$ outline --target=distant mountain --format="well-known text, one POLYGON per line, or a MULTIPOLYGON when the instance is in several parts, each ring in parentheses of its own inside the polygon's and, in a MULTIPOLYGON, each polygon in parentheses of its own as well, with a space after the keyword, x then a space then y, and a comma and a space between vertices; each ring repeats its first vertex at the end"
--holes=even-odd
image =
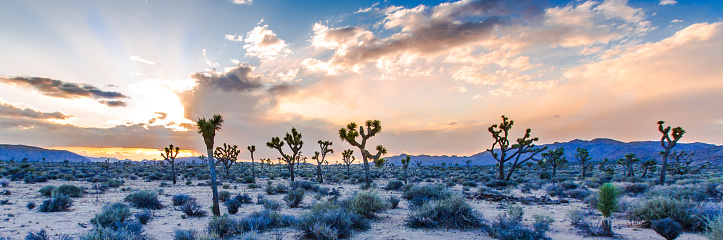
POLYGON ((42 161, 43 157, 47 162, 61 162, 67 160, 71 162, 76 162, 89 161, 89 159, 83 156, 64 150, 53 150, 40 148, 38 147, 22 145, 16 145, 0 144, 0 160, 5 161, 13 160, 18 161, 25 159, 28 161, 42 161))
MULTIPOLYGON (((551 144, 539 145, 541 147, 547 146, 549 150, 562 147, 565 151, 565 156, 569 162, 576 162, 574 155, 578 147, 588 149, 593 161, 601 161, 605 159, 616 160, 624 157, 625 154, 634 153, 641 159, 653 159, 660 160, 660 152, 662 148, 659 141, 649 141, 631 142, 627 143, 615 140, 604 138, 589 140, 580 140, 578 139, 567 142, 556 142, 551 144)), ((489 152, 485 151, 469 156, 437 156, 423 155, 411 156, 414 166, 416 161, 420 161, 424 165, 438 165, 442 163, 464 166, 469 159, 471 165, 493 165, 497 163, 489 152)), ((717 146, 712 144, 700 143, 678 143, 674 150, 690 152, 695 152, 694 159, 698 162, 710 161, 712 163, 723 163, 723 146, 717 146)), ((406 157, 406 154, 384 158, 397 166, 401 165, 401 159, 406 157)), ((541 158, 538 154, 535 158, 541 158)))

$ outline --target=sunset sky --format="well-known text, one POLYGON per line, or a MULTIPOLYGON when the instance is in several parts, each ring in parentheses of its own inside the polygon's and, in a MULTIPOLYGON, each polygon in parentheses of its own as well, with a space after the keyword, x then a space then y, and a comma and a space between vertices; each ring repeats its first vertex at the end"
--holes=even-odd
POLYGON ((195 120, 221 114, 226 120, 216 138, 217 145, 227 143, 241 146, 243 159, 248 159, 247 145, 257 145, 256 158, 277 158, 279 153, 266 147, 264 143, 297 127, 305 139, 304 155, 311 156, 319 148, 317 140, 331 140, 337 153, 331 159, 340 159, 341 151, 352 146, 339 140, 338 129, 351 122, 380 119, 384 130, 369 141, 369 146, 384 145, 391 154, 469 155, 483 151, 493 144, 486 127, 499 122, 503 113, 515 121, 512 135, 519 138, 528 127, 542 144, 580 139, 609 138, 625 141, 659 140, 656 121, 688 130, 681 142, 723 143, 723 4, 719 1, 656 0, 546 1, 320 1, 212 0, 38 1, 0 1, 0 142, 69 150, 89 156, 105 156, 138 160, 160 158, 158 150, 171 144, 196 153, 206 153, 202 137, 196 133, 195 120))

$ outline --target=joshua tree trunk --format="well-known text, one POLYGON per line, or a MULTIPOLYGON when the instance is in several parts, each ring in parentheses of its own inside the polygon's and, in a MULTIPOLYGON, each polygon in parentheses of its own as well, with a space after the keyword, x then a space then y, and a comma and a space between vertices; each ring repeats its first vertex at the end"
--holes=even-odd
POLYGON ((289 163, 288 166, 290 174, 290 178, 291 182, 294 182, 294 170, 293 163, 289 163))
POLYGON ((347 164, 347 177, 350 178, 350 164, 347 164))
POLYGON ((370 172, 369 164, 366 156, 363 156, 364 167, 365 173, 365 188, 367 188, 367 189, 371 187, 370 172))
POLYGON ((407 184, 407 165, 404 165, 403 168, 403 175, 404 183, 407 184))
POLYGON ((219 198, 218 194, 216 176, 216 172, 215 165, 213 157, 213 148, 212 146, 209 148, 207 148, 208 156, 208 161, 210 169, 210 170, 213 200, 213 205, 212 210, 214 215, 216 216, 220 216, 219 198))
POLYGON ((318 164, 317 167, 317 171, 318 179, 319 183, 323 183, 323 179, 322 170, 321 164, 318 164))
POLYGON ((172 164, 171 168, 172 172, 172 176, 173 174, 172 179, 173 184, 174 186, 177 182, 176 174, 175 169, 175 164, 172 164))

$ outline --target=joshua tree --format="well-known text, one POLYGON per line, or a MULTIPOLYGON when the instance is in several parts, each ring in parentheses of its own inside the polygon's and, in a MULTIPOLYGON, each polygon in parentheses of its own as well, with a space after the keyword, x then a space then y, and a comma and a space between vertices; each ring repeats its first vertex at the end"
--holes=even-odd
POLYGON ((164 148, 164 153, 161 153, 162 157, 171 164, 172 177, 172 181, 174 185, 175 185, 177 181, 175 169, 175 160, 178 154, 179 154, 180 149, 179 147, 175 147, 171 144, 170 143, 169 147, 164 148))
POLYGON ((693 162, 692 158, 695 153, 688 153, 683 150, 678 153, 675 149, 670 155, 671 160, 672 159, 676 161, 672 163, 668 166, 668 170, 672 174, 676 174, 681 175, 690 173, 693 174, 698 173, 704 168, 711 164, 707 161, 705 164, 701 165, 696 169, 691 169, 691 165, 693 162))
POLYGON ((251 167, 252 177, 254 180, 255 182, 255 168, 254 157, 253 155, 255 151, 256 150, 255 145, 252 145, 247 147, 248 151, 249 150, 251 157, 252 162, 251 167))
POLYGON ((327 153, 332 153, 333 155, 334 150, 329 148, 333 143, 329 141, 325 141, 319 140, 318 143, 320 147, 320 152, 315 152, 315 155, 311 158, 316 160, 318 165, 317 166, 317 171, 318 179, 319 183, 323 183, 322 165, 325 161, 325 157, 327 153))
POLYGON ((580 163, 582 170, 581 179, 584 180, 586 176, 587 170, 592 170, 593 166, 593 164, 588 164, 587 162, 591 160, 589 153, 587 149, 577 147, 577 153, 575 153, 576 160, 580 163))
POLYGON ((295 128, 292 127, 291 134, 287 132, 284 139, 292 151, 292 155, 288 155, 283 152, 282 147, 284 146, 284 142, 278 137, 272 137, 271 142, 266 143, 267 147, 277 149, 282 156, 280 159, 287 163, 289 168, 290 176, 292 183, 294 180, 294 165, 299 162, 301 154, 301 149, 303 145, 302 136, 295 128))
POLYGON ((240 152, 237 145, 232 146, 225 143, 224 142, 223 147, 217 147, 214 153, 214 157, 218 159, 218 161, 222 163, 224 167, 227 179, 230 179, 230 175, 229 170, 232 165, 238 160, 238 156, 240 152))
POLYGON ((640 162, 640 159, 635 156, 637 155, 633 153, 625 154, 625 158, 621 159, 620 158, 617 162, 619 165, 623 166, 624 172, 627 177, 634 177, 634 168, 633 168, 635 163, 640 162))
POLYGON ((213 148, 215 135, 216 131, 220 130, 223 120, 220 115, 213 115, 213 117, 207 120, 204 118, 199 118, 197 122, 198 133, 202 135, 207 149, 209 166, 210 170, 211 185, 212 189, 213 201, 212 211, 215 216, 220 216, 219 201, 217 186, 215 164, 213 158, 213 148))
POLYGON ((201 161, 202 165, 205 165, 208 160, 207 160, 203 154, 202 153, 199 157, 199 158, 201 161))
POLYGON ((374 136, 382 130, 381 125, 379 120, 368 120, 365 122, 366 130, 362 125, 357 129, 357 124, 353 122, 348 124, 345 128, 340 128, 339 133, 340 139, 347 142, 351 145, 359 148, 363 160, 365 173, 365 184, 364 188, 369 188, 371 185, 371 181, 369 177, 369 165, 368 160, 371 159, 376 163, 380 162, 381 155, 386 154, 387 150, 381 145, 376 146, 377 153, 373 155, 366 149, 366 143, 369 138, 374 136), (361 142, 359 142, 355 139, 361 135, 361 142))
POLYGON ((564 149, 562 147, 552 150, 548 150, 547 152, 540 154, 542 155, 544 164, 551 166, 553 170, 552 175, 553 179, 556 175, 556 172, 557 168, 567 163, 567 161, 565 157, 564 156, 564 149))
POLYGON ((644 178, 646 175, 648 171, 652 172, 656 171, 657 163, 658 162, 653 159, 650 159, 646 161, 641 163, 640 167, 643 171, 642 177, 644 178))
POLYGON ((353 155, 353 150, 351 149, 347 149, 342 152, 342 159, 347 169, 347 176, 349 179, 350 175, 350 165, 355 161, 355 157, 353 155))
POLYGON ((603 215, 603 219, 601 225, 603 233, 607 236, 611 236, 612 234, 611 222, 609 218, 612 214, 618 207, 618 197, 620 193, 616 187, 610 183, 604 183, 600 188, 598 192, 598 202, 597 207, 603 215))
POLYGON ((407 169, 409 164, 411 160, 410 156, 406 156, 406 158, 401 159, 401 161, 403 169, 403 179, 405 184, 407 184, 407 169))
POLYGON ((491 125, 488 129, 495 141, 490 149, 487 149, 498 163, 498 179, 503 180, 509 180, 516 169, 522 164, 533 159, 534 156, 548 148, 546 147, 540 148, 536 148, 534 142, 540 140, 537 137, 533 138, 530 137, 531 129, 527 129, 525 134, 522 138, 518 138, 516 143, 510 145, 510 142, 508 138, 509 132, 515 121, 510 121, 508 117, 502 115, 502 123, 491 125), (511 165, 506 178, 505 177, 505 164, 509 161, 514 159, 514 161, 511 165), (499 152, 494 151, 496 145, 499 145, 499 152))
POLYGON ((663 134, 660 141, 661 145, 664 149, 663 153, 663 159, 661 165, 660 177, 658 185, 663 185, 665 181, 665 178, 667 166, 667 161, 670 154, 670 150, 675 147, 679 139, 684 135, 685 131, 682 127, 677 127, 672 129, 672 135, 673 139, 670 138, 670 134, 671 126, 663 128, 664 121, 658 121, 659 131, 663 134))

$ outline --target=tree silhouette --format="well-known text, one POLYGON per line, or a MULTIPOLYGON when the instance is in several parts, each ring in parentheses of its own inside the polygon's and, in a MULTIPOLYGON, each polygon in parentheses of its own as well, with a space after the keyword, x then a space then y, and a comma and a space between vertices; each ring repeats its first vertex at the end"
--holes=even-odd
POLYGON ((251 157, 252 162, 251 167, 252 177, 254 180, 255 183, 255 177, 256 179, 255 172, 254 153, 256 150, 256 149, 255 145, 252 145, 247 147, 248 151, 249 150, 251 157))
POLYGON ((272 137, 271 141, 266 143, 267 147, 277 149, 282 156, 280 159, 287 163, 289 168, 290 176, 292 183, 294 180, 294 165, 300 161, 301 149, 303 145, 302 136, 295 128, 292 127, 291 134, 287 132, 284 138, 284 140, 288 145, 292 152, 292 155, 288 155, 283 152, 282 147, 284 146, 284 142, 278 137, 272 137))
POLYGON ((567 161, 565 157, 564 156, 564 149, 561 147, 553 150, 549 150, 546 152, 541 154, 543 160, 540 160, 544 163, 543 164, 551 166, 553 170, 552 175, 553 179, 556 175, 557 168, 567 163, 567 161))
POLYGON ((620 159, 616 162, 620 165, 623 166, 624 172, 627 178, 628 177, 634 177, 634 164, 641 161, 640 160, 640 159, 635 156, 637 155, 633 153, 625 154, 625 158, 620 159))
POLYGON ((679 139, 684 135, 685 131, 682 127, 677 127, 672 129, 672 140, 670 134, 671 128, 670 126, 666 127, 663 127, 664 121, 657 121, 659 126, 658 130, 663 134, 660 141, 661 145, 664 149, 663 153, 663 159, 661 165, 660 177, 658 185, 663 185, 665 182, 665 178, 667 167, 667 161, 671 151, 676 145, 679 139))
POLYGON ((540 140, 537 137, 533 138, 530 137, 531 129, 527 129, 525 134, 522 138, 518 138, 516 143, 510 145, 509 132, 515 121, 510 121, 508 117, 502 115, 502 123, 491 125, 488 129, 495 141, 490 149, 487 149, 498 163, 498 179, 503 180, 509 180, 516 169, 522 164, 533 159, 535 155, 547 149, 547 147, 540 148, 536 148, 534 142, 540 140), (514 159, 513 163, 511 165, 506 178, 505 177, 505 163, 514 159), (499 153, 494 151, 497 145, 499 145, 499 153))
POLYGON ((585 181, 586 174, 588 170, 592 170, 593 166, 592 162, 591 164, 586 163, 591 160, 591 158, 587 149, 578 147, 577 149, 577 153, 575 153, 575 157, 578 162, 580 163, 582 171, 581 175, 581 179, 585 181))
POLYGON ((227 179, 231 179, 229 171, 230 167, 238 160, 238 156, 240 152, 237 145, 232 146, 225 143, 224 142, 223 147, 217 147, 214 153, 214 157, 218 159, 218 161, 222 163, 224 167, 227 179))
POLYGON ((401 159, 401 161, 403 169, 403 179, 405 184, 407 184, 407 172, 408 166, 411 161, 411 157, 407 155, 406 158, 401 159))
POLYGON ((682 175, 690 173, 691 174, 699 173, 703 169, 709 165, 710 165, 710 162, 705 162, 707 163, 701 165, 696 169, 691 169, 691 165, 693 162, 693 157, 696 153, 689 153, 684 150, 678 152, 675 149, 670 155, 670 159, 676 160, 668 166, 668 170, 672 174, 682 175))
POLYGON ((347 149, 342 152, 342 159, 347 169, 347 177, 350 178, 350 165, 355 161, 355 157, 353 155, 353 150, 351 149, 347 149))
POLYGON ((219 115, 213 115, 213 117, 207 120, 204 118, 199 118, 197 122, 198 133, 202 135, 207 149, 209 166, 210 170, 211 185, 212 189, 213 201, 212 211, 215 216, 220 216, 219 202, 217 186, 215 165, 213 157, 213 148, 215 135, 216 131, 220 130, 221 126, 223 122, 223 118, 219 115))
POLYGON ((170 144, 169 147, 164 148, 164 153, 161 153, 162 157, 171 164, 172 176, 172 181, 174 185, 175 185, 177 181, 175 169, 175 160, 178 154, 179 154, 180 149, 181 148, 177 147, 174 148, 173 144, 170 144))
POLYGON ((382 130, 381 125, 379 120, 367 120, 365 123, 366 129, 360 125, 357 131, 357 124, 353 122, 348 124, 345 128, 340 128, 339 133, 340 139, 347 142, 351 145, 357 147, 360 151, 363 160, 365 173, 365 184, 364 188, 369 188, 371 185, 371 180, 369 176, 369 164, 368 160, 371 159, 376 163, 380 161, 381 155, 386 154, 387 150, 381 145, 376 146, 377 153, 373 155, 366 149, 366 144, 368 139, 374 136, 382 130), (361 136, 361 142, 357 142, 357 138, 361 136))
POLYGON ((644 178, 649 171, 653 173, 656 169, 658 163, 654 159, 650 159, 641 163, 640 167, 643 171, 642 177, 644 178))
POLYGON ((318 143, 320 147, 320 152, 315 152, 314 156, 311 158, 317 161, 317 169, 318 181, 319 183, 323 183, 322 165, 325 161, 325 157, 327 153, 332 153, 333 155, 334 150, 329 148, 333 143, 329 141, 325 141, 319 140, 318 143))

